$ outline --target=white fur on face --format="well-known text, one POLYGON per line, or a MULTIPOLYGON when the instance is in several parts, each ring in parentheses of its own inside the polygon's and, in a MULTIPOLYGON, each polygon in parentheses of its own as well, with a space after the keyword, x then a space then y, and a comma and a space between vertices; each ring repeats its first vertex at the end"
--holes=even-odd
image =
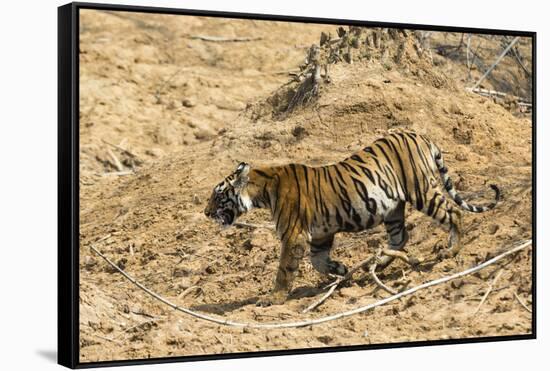
POLYGON ((240 194, 239 196, 243 205, 245 209, 245 211, 248 211, 252 209, 253 208, 253 204, 251 198, 246 193, 244 194, 240 194))

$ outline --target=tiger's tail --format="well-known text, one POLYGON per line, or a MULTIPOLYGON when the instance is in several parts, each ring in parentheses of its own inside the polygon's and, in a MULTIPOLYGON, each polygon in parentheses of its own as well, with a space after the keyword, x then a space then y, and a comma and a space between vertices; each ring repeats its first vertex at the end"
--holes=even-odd
POLYGON ((477 206, 469 204, 465 201, 462 198, 456 191, 454 187, 451 179, 449 175, 447 174, 448 170, 446 166, 444 165, 440 150, 436 147, 434 158, 442 181, 445 189, 451 197, 455 203, 464 209, 471 212, 478 213, 484 212, 493 209, 497 205, 500 200, 500 191, 498 187, 494 184, 490 184, 491 189, 495 192, 495 200, 491 204, 484 206, 477 206))

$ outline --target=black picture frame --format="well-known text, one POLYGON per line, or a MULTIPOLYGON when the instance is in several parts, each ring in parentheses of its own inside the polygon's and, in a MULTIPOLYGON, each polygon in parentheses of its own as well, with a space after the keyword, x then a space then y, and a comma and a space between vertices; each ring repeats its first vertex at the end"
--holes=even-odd
POLYGON ((536 265, 536 128, 537 124, 536 67, 536 32, 524 31, 455 27, 401 23, 374 22, 353 20, 212 11, 120 5, 85 3, 76 2, 58 7, 58 320, 58 363, 69 368, 87 368, 103 366, 113 366, 239 358, 360 350, 503 341, 537 339, 536 265), (533 157, 532 168, 533 203, 532 208, 533 233, 532 268, 533 307, 532 314, 532 333, 527 335, 495 336, 475 338, 404 342, 399 343, 346 346, 238 353, 123 360, 80 363, 79 357, 79 174, 79 12, 83 9, 90 9, 163 14, 203 16, 242 19, 272 20, 277 21, 353 25, 371 27, 386 27, 436 31, 457 32, 528 37, 532 39, 532 64, 533 68, 532 83, 532 153, 533 157))

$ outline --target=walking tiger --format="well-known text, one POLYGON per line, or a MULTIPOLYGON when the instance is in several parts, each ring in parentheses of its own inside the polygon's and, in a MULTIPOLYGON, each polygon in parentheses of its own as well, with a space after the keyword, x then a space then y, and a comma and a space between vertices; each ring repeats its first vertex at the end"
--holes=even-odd
MULTIPOLYGON (((461 248, 462 222, 461 209, 477 213, 493 209, 500 199, 500 191, 496 185, 489 185, 495 193, 495 200, 487 206, 473 206, 464 201, 456 191, 444 165, 441 150, 425 136, 412 132, 395 132, 376 140, 370 145, 338 163, 317 167, 295 164, 281 166, 252 168, 248 163, 240 163, 236 170, 215 187, 205 209, 206 216, 215 220, 224 226, 229 226, 242 214, 255 208, 266 208, 270 210, 282 245, 279 266, 272 292, 260 298, 257 304, 263 306, 284 303, 291 288, 294 277, 304 253, 308 250, 313 267, 322 274, 346 275, 347 269, 342 263, 331 259, 330 254, 335 234, 339 232, 356 232, 372 228, 383 223, 387 232, 389 249, 400 252, 408 241, 408 234, 405 225, 405 203, 410 203, 413 207, 431 217, 450 233, 448 248, 440 254, 444 258, 455 256, 461 248), (445 197, 443 189, 448 193, 450 199, 445 197)), ((384 256, 378 266, 383 268, 393 261, 393 256, 384 256)))

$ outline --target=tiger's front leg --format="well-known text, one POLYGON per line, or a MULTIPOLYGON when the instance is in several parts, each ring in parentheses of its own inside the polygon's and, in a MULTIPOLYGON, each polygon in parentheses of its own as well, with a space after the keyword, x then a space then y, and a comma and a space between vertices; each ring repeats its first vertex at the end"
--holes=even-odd
POLYGON ((297 238, 297 239, 283 243, 282 248, 279 265, 273 289, 270 293, 262 296, 256 303, 257 306, 266 306, 283 304, 286 300, 291 288, 305 250, 305 239, 301 238, 297 238))

